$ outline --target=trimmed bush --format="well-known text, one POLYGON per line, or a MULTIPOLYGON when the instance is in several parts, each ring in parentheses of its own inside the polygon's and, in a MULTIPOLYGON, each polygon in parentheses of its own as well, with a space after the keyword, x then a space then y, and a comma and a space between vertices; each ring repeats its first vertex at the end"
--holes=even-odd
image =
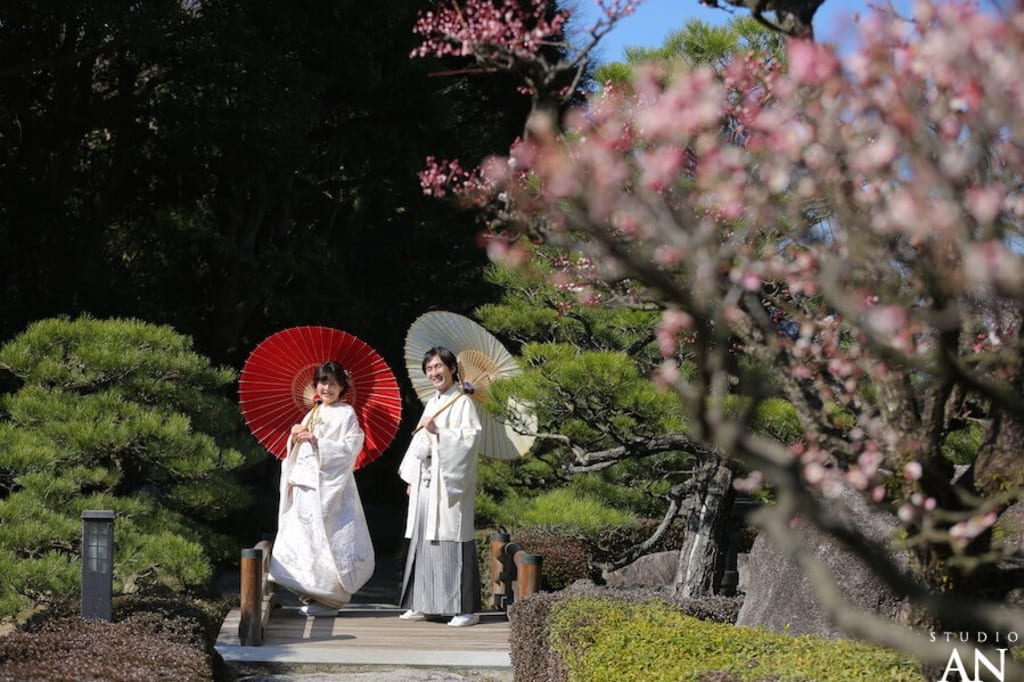
POLYGON ((513 534, 512 541, 526 549, 529 553, 541 555, 543 559, 541 574, 541 589, 545 591, 558 591, 581 579, 593 579, 595 576, 590 563, 590 551, 584 541, 576 536, 555 528, 536 526, 522 529, 513 534))
POLYGON ((88 621, 72 617, 50 620, 37 632, 14 632, 0 639, 0 680, 14 682, 27 679, 51 682, 97 680, 109 682, 156 680, 213 680, 213 674, 203 650, 187 640, 169 632, 153 633, 151 621, 133 619, 116 623, 88 621))
POLYGON ((217 529, 251 504, 251 493, 236 477, 243 464, 262 460, 266 453, 245 440, 245 454, 237 448, 244 423, 228 391, 237 376, 232 368, 216 367, 192 349, 192 341, 169 327, 124 319, 96 320, 84 315, 75 320, 62 317, 35 322, 16 338, 0 346, 0 376, 18 386, 0 396, 0 467, 3 489, 0 500, 0 618, 7 619, 80 593, 82 510, 110 510, 116 513, 114 594, 132 594, 162 585, 176 591, 200 588, 211 579, 216 562, 237 556, 237 542, 217 529))
POLYGON ((723 598, 716 604, 704 604, 704 599, 675 603, 647 592, 588 589, 532 596, 510 608, 512 662, 516 679, 550 682, 778 682, 843 682, 854 679, 918 682, 922 679, 917 662, 901 654, 860 642, 789 635, 706 620, 701 617, 726 617, 723 598))
POLYGON ((508 610, 510 625, 509 643, 514 679, 532 682, 563 682, 568 679, 568 673, 561 658, 549 645, 549 619, 552 606, 565 600, 564 593, 550 593, 542 592, 512 604, 508 610))
POLYGON ((836 641, 808 636, 794 637, 761 629, 742 628, 726 624, 706 622, 683 614, 662 603, 624 604, 594 598, 580 597, 567 601, 552 611, 550 627, 552 648, 560 654, 569 672, 568 682, 606 680, 647 682, 696 680, 713 673, 726 673, 736 680, 813 680, 817 682, 838 682, 854 679, 919 682, 921 675, 917 663, 899 654, 862 643, 843 640, 836 641))
POLYGON ((800 439, 804 434, 803 427, 799 420, 795 407, 787 401, 777 398, 769 398, 759 403, 753 418, 753 427, 757 430, 771 436, 784 443, 791 443, 800 439))
POLYGON ((36 682, 94 681, 117 682, 160 680, 191 681, 211 681, 227 679, 224 663, 213 647, 223 619, 230 607, 226 601, 206 602, 179 597, 129 597, 116 599, 113 604, 114 622, 83 621, 69 604, 61 604, 37 615, 24 624, 24 629, 0 637, 0 682, 31 679, 36 682))
MULTIPOLYGON (((598 531, 582 531, 556 526, 528 526, 515 531, 511 539, 531 553, 543 555, 542 590, 555 591, 565 588, 579 580, 591 580, 598 583, 602 581, 600 566, 649 538, 661 521, 656 519, 642 519, 622 526, 605 528, 598 531)), ((676 550, 682 546, 685 529, 681 522, 675 522, 662 538, 649 549, 648 553, 676 550)))
MULTIPOLYGON (((584 538, 590 548, 591 560, 598 564, 612 560, 629 549, 647 540, 661 523, 661 519, 641 519, 626 525, 607 529, 599 533, 590 533, 584 538)), ((678 550, 682 547, 686 532, 685 525, 680 519, 676 519, 661 538, 653 546, 648 549, 647 553, 678 550)))

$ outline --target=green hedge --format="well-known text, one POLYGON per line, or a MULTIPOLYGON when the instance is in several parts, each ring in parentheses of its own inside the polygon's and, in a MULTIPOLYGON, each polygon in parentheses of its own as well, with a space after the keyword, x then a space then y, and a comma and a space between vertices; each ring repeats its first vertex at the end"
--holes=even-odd
POLYGON ((705 682, 712 679, 724 682, 847 682, 853 680, 899 682, 922 681, 919 665, 907 656, 860 642, 789 635, 697 619, 660 600, 633 603, 584 595, 575 595, 544 605, 550 616, 547 628, 550 650, 562 661, 568 682, 705 682))

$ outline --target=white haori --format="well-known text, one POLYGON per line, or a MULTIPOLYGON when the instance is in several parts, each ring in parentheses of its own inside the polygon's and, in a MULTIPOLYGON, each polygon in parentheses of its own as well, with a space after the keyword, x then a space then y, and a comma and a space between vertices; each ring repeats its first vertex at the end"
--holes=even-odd
POLYGON ((424 415, 432 415, 438 428, 438 434, 432 434, 422 429, 415 434, 399 468, 399 476, 411 486, 405 537, 412 538, 418 512, 426 514, 422 538, 427 541, 447 541, 462 542, 474 539, 474 520, 477 473, 476 443, 482 427, 472 398, 462 393, 459 384, 455 384, 445 392, 436 394, 425 404, 424 415), (429 467, 420 466, 429 455, 429 467), (420 496, 426 496, 426 506, 420 504, 420 496))

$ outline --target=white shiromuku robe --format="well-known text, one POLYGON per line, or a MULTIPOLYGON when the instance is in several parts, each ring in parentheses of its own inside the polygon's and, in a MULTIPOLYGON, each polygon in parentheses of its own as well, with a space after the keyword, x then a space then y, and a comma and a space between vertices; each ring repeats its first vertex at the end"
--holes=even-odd
POLYGON ((409 486, 409 504, 405 537, 411 540, 402 590, 403 605, 424 613, 451 614, 470 612, 479 601, 479 580, 473 548, 475 541, 474 517, 477 476, 477 440, 482 427, 472 398, 462 393, 458 383, 443 393, 436 394, 425 404, 424 415, 433 415, 439 434, 431 434, 423 428, 415 434, 399 468, 399 475, 409 486))
POLYGON ((374 549, 353 473, 356 459, 363 447, 364 435, 352 406, 340 402, 316 407, 307 414, 303 421, 312 431, 317 440, 317 447, 308 442, 294 446, 290 440, 287 456, 282 463, 277 537, 273 544, 268 579, 305 598, 315 600, 330 607, 339 608, 349 602, 352 595, 370 579, 375 567, 374 549))

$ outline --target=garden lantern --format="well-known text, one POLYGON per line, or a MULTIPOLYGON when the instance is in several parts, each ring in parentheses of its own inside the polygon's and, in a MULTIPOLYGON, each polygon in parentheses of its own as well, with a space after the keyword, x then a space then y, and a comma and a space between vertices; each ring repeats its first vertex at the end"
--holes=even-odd
POLYGON ((110 621, 112 612, 111 604, 113 581, 113 532, 115 512, 107 510, 85 510, 81 515, 83 524, 81 556, 82 560, 81 613, 83 619, 110 621))

